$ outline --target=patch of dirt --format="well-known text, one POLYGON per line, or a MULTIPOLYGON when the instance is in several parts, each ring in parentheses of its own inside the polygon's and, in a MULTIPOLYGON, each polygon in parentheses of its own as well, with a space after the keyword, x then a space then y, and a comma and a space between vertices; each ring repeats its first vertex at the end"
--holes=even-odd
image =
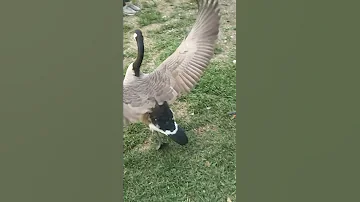
POLYGON ((176 102, 171 106, 173 110, 175 115, 175 119, 182 119, 182 120, 187 122, 190 121, 190 114, 188 110, 189 108, 189 104, 185 102, 176 102))
POLYGON ((151 147, 151 142, 152 144, 151 139, 151 137, 150 137, 146 139, 142 145, 141 146, 140 144, 138 149, 141 153, 142 152, 148 151, 151 147))
POLYGON ((236 57, 230 59, 227 53, 231 51, 235 52, 236 50, 236 1, 234 0, 220 0, 221 10, 221 21, 219 39, 217 45, 218 47, 222 49, 221 53, 214 56, 213 60, 224 61, 231 61, 236 60, 236 57))
POLYGON ((214 125, 207 124, 207 125, 199 127, 199 128, 194 129, 194 132, 198 135, 202 135, 206 132, 217 131, 217 127, 214 125))
POLYGON ((170 3, 163 0, 156 0, 155 2, 157 3, 158 7, 158 11, 160 11, 161 12, 163 16, 168 17, 169 17, 172 12, 173 14, 173 8, 174 6, 172 5, 175 5, 179 3, 179 0, 174 0, 172 4, 168 4, 170 3))

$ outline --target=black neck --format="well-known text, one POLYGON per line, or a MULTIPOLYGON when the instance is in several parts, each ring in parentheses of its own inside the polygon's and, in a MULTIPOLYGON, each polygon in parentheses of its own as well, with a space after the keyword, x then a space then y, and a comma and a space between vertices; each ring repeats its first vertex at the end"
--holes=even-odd
POLYGON ((144 45, 143 36, 140 34, 138 34, 136 39, 137 41, 138 50, 138 54, 136 59, 134 63, 133 64, 133 70, 134 72, 136 77, 139 77, 140 75, 140 69, 144 55, 144 45))

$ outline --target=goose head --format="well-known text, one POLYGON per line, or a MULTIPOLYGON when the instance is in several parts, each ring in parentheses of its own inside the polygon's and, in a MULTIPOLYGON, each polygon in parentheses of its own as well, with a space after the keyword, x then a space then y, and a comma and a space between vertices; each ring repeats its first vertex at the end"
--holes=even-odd
POLYGON ((170 108, 167 102, 165 102, 161 105, 160 105, 156 103, 155 109, 154 107, 152 111, 150 114, 150 118, 151 124, 150 122, 149 127, 151 130, 159 132, 167 136, 177 143, 181 145, 184 145, 188 143, 188 139, 186 135, 185 130, 179 126, 176 122, 174 118, 173 112, 170 108))

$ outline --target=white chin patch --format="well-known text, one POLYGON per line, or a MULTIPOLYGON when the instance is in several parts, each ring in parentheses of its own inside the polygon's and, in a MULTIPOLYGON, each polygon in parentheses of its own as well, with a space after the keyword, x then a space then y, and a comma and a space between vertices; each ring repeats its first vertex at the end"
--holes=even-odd
POLYGON ((133 36, 136 41, 137 35, 135 32, 133 36))
POLYGON ((175 129, 172 131, 168 130, 164 131, 155 126, 154 124, 150 123, 149 126, 150 130, 159 132, 166 135, 167 136, 176 134, 178 130, 178 126, 176 122, 174 122, 175 126, 175 129))

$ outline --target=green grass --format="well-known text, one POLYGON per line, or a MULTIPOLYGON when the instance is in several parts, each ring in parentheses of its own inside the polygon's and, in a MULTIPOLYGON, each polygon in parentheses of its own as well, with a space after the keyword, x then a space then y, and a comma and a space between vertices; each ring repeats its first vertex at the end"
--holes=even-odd
MULTIPOLYGON (((235 121, 226 114, 235 110, 236 98, 236 69, 232 61, 235 57, 235 47, 228 48, 220 44, 215 50, 215 54, 226 54, 230 59, 223 59, 224 57, 214 58, 198 84, 191 93, 181 98, 174 104, 173 109, 176 114, 181 111, 181 116, 177 116, 177 121, 187 132, 189 143, 185 146, 180 146, 170 140, 167 147, 158 151, 148 147, 147 141, 151 134, 148 128, 141 124, 132 124, 125 130, 124 139, 124 201, 174 202, 187 201, 199 202, 204 201, 227 201, 227 197, 236 202, 236 179, 235 142, 236 136, 235 121)), ((184 38, 195 20, 196 4, 190 5, 176 5, 170 18, 152 20, 154 16, 145 19, 146 11, 136 16, 131 16, 137 19, 140 26, 156 23, 161 24, 154 29, 144 30, 145 35, 145 59, 143 68, 154 69, 147 66, 152 61, 157 66, 174 51, 184 38), (183 11, 182 6, 192 10, 183 11), (151 44, 146 42, 151 40, 151 44)), ((125 21, 126 31, 131 32, 138 27, 133 27, 125 21)), ((129 62, 137 56, 131 51, 125 54, 130 57, 129 62)), ((125 40, 125 48, 134 43, 125 40)), ((160 9, 152 5, 151 10, 160 9)), ((159 12, 156 16, 163 16, 159 12)))
POLYGON ((141 27, 149 25, 155 23, 160 23, 165 21, 162 17, 161 13, 157 10, 156 11, 157 5, 155 2, 150 3, 144 2, 143 4, 143 8, 141 13, 139 13, 138 22, 141 27))

